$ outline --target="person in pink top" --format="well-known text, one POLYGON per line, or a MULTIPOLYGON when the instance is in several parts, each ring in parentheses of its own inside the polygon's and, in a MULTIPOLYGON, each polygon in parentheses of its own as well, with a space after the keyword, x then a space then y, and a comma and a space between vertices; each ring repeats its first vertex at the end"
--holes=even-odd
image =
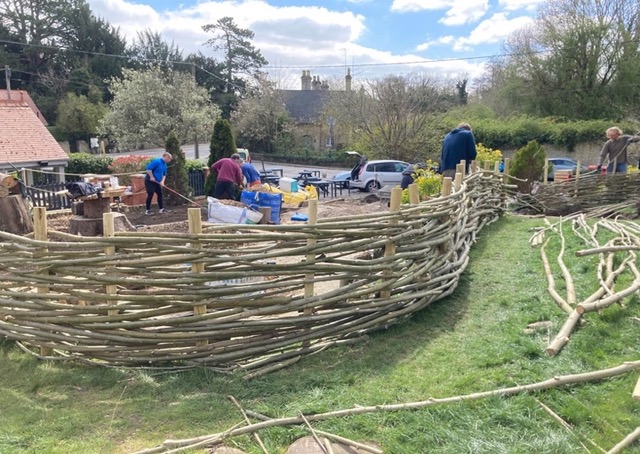
POLYGON ((240 155, 236 153, 233 153, 230 158, 223 158, 215 162, 211 167, 211 171, 217 172, 217 177, 213 196, 218 199, 226 199, 235 200, 238 191, 238 187, 242 185, 242 174, 240 166, 240 155))

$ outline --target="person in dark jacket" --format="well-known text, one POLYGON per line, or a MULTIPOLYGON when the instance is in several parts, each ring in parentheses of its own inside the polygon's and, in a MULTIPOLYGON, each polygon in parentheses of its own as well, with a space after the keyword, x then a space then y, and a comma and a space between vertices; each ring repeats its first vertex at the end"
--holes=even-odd
POLYGON ((444 139, 442 145, 440 164, 440 168, 444 177, 454 177, 457 164, 464 160, 466 161, 466 172, 468 173, 471 161, 475 159, 477 155, 476 145, 474 136, 468 123, 461 123, 447 134, 444 139))

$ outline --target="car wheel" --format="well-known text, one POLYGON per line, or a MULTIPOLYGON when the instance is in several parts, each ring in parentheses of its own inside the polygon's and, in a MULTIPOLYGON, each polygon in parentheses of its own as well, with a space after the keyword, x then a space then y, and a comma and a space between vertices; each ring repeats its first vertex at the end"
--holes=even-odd
POLYGON ((373 180, 366 184, 365 189, 366 192, 375 192, 380 188, 380 184, 377 181, 373 180))

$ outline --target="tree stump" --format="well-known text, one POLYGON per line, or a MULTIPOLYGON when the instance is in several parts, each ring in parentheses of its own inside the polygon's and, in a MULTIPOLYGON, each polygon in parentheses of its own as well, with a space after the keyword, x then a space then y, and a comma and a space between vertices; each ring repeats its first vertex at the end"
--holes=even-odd
POLYGON ((6 232, 19 235, 24 235, 34 231, 33 221, 29 213, 29 207, 26 200, 19 194, 15 195, 10 195, 6 197, 0 198, 0 231, 6 232))
POLYGON ((103 213, 111 212, 110 204, 112 200, 109 198, 98 198, 90 200, 88 199, 83 202, 83 211, 85 218, 98 219, 102 222, 102 217, 103 213))
MULTIPOLYGON (((102 236, 104 232, 103 227, 103 222, 102 217, 98 218, 88 218, 76 215, 69 220, 69 233, 82 236, 102 236)), ((114 219, 115 231, 135 231, 136 229, 130 222, 126 216, 122 213, 114 213, 114 219)))

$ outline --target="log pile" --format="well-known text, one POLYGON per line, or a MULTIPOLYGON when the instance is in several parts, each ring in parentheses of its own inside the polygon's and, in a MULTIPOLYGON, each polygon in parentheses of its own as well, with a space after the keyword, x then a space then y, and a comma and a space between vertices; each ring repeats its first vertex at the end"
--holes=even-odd
POLYGON ((415 312, 452 293, 469 261, 469 251, 480 228, 498 218, 504 207, 503 178, 487 171, 457 180, 450 194, 414 205, 406 205, 375 218, 364 215, 319 220, 313 225, 215 225, 200 231, 200 210, 190 222, 191 234, 168 233, 114 232, 108 237, 83 238, 58 232, 48 232, 50 241, 36 240, 0 232, 0 270, 4 275, 0 288, 0 335, 16 340, 28 351, 51 350, 56 357, 101 364, 183 368, 206 365, 228 370, 244 370, 249 378, 287 365, 305 355, 339 344, 357 342, 370 331, 383 329, 407 319, 415 312))

